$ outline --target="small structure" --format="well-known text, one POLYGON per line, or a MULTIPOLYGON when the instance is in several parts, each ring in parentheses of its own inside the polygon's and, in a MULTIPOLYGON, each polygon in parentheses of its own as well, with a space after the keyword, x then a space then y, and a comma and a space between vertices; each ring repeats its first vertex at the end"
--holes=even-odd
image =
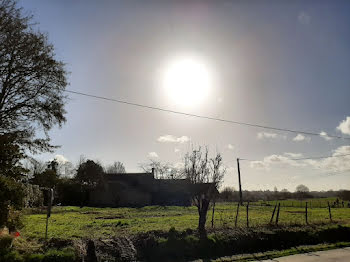
POLYGON ((191 183, 186 179, 154 179, 154 171, 151 173, 140 173, 104 174, 103 181, 101 185, 89 192, 89 198, 88 203, 90 206, 113 207, 130 207, 152 205, 170 205, 187 206, 191 205, 191 183))

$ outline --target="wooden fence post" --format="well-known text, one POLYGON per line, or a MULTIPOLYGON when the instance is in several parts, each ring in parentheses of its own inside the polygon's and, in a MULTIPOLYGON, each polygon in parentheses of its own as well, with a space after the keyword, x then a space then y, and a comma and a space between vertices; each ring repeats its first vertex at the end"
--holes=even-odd
POLYGON ((212 215, 211 225, 213 229, 214 226, 214 219, 215 205, 216 204, 214 200, 213 204, 212 215))
POLYGON ((278 207, 276 217, 276 225, 278 225, 279 218, 280 208, 280 203, 278 203, 278 207))
POLYGON ((330 221, 332 222, 332 216, 331 211, 331 207, 328 201, 328 208, 330 221))
POLYGON ((276 203, 274 208, 273 211, 269 224, 273 224, 272 223, 275 213, 277 207, 277 203, 276 203))
POLYGON ((247 226, 249 229, 249 203, 248 201, 246 208, 246 212, 247 218, 246 217, 247 221, 247 226))
POLYGON ((235 221, 235 227, 237 227, 237 224, 239 212, 240 203, 238 203, 236 212, 235 221))
POLYGON ((53 202, 53 198, 54 194, 53 193, 53 189, 48 189, 48 196, 47 213, 46 222, 45 237, 45 241, 47 241, 48 235, 48 225, 49 219, 51 215, 52 206, 53 202))
POLYGON ((306 224, 308 224, 308 202, 306 202, 305 205, 305 216, 306 224))

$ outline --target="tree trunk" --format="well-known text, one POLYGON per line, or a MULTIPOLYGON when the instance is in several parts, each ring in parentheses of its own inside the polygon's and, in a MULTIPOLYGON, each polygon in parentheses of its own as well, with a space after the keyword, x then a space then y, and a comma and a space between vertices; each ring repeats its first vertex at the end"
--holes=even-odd
POLYGON ((207 216, 207 212, 209 207, 209 203, 210 203, 207 199, 203 199, 201 202, 200 206, 198 207, 199 219, 198 229, 200 236, 201 239, 205 239, 207 236, 206 230, 205 227, 207 216))

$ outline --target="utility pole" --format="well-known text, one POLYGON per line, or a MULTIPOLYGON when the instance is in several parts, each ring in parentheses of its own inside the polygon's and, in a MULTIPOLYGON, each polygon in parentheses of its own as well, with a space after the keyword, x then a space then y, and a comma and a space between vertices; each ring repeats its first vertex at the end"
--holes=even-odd
POLYGON ((237 158, 237 164, 238 172, 239 188, 239 197, 240 205, 243 205, 242 193, 241 184, 240 167, 239 162, 239 158, 237 158))

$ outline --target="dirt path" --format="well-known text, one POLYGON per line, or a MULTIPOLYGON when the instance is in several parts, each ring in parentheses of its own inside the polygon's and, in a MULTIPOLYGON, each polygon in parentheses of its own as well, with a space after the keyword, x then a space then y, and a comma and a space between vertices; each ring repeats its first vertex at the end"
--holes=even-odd
POLYGON ((349 262, 350 260, 350 247, 346 247, 348 248, 343 248, 325 251, 321 251, 295 255, 278 258, 273 259, 269 260, 259 260, 257 261, 270 262, 349 262))

